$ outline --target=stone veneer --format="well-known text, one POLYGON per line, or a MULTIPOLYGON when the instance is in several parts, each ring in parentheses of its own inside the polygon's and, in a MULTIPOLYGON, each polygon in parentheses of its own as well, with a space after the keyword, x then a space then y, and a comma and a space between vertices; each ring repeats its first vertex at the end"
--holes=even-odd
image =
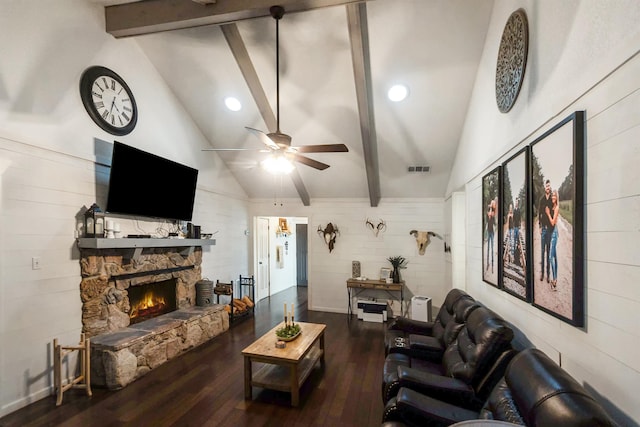
POLYGON ((80 293, 83 304, 82 311, 83 332, 91 339, 91 384, 112 389, 121 388, 165 362, 192 348, 205 342, 229 329, 229 318, 222 306, 196 307, 196 284, 201 278, 202 251, 200 247, 182 248, 163 248, 145 248, 140 254, 132 249, 81 249, 81 278, 80 293), (131 287, 175 278, 178 310, 130 326, 128 290, 131 287))
POLYGON ((205 342, 225 331, 229 328, 229 316, 220 304, 208 307, 193 307, 172 312, 133 325, 118 331, 100 335, 91 339, 91 385, 104 386, 112 390, 122 388, 150 371, 184 352, 205 342))

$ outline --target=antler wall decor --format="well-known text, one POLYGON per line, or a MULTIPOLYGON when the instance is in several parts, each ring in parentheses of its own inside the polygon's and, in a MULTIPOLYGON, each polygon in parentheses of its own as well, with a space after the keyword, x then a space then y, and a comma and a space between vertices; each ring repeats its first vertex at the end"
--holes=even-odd
POLYGON ((369 228, 374 234, 376 238, 381 230, 382 232, 386 231, 386 222, 380 218, 380 222, 376 225, 370 220, 367 217, 365 224, 367 228, 369 228))
POLYGON ((333 249, 335 244, 336 237, 339 233, 338 228, 331 223, 328 223, 326 227, 323 230, 321 224, 317 230, 318 234, 323 238, 325 242, 328 245, 330 253, 333 249))
POLYGON ((419 255, 424 255, 425 251, 427 247, 430 243, 430 237, 436 237, 442 240, 444 239, 438 234, 430 231, 423 231, 411 230, 409 235, 413 235, 416 239, 417 245, 418 245, 419 255))

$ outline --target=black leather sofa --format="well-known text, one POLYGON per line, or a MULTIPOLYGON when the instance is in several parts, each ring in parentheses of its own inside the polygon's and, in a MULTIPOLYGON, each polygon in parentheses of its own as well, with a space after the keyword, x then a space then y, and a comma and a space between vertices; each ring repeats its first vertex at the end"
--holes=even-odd
POLYGON ((511 346, 513 331, 504 319, 484 306, 480 306, 471 311, 464 325, 453 342, 444 351, 441 361, 437 362, 401 353, 391 353, 387 355, 383 370, 382 398, 385 403, 395 396, 402 386, 469 409, 479 409, 484 401, 503 374, 506 367, 516 352, 511 346))
POLYGON ((400 388, 396 396, 387 402, 383 416, 383 427, 416 426, 438 427, 475 419, 497 420, 525 426, 604 427, 617 425, 598 402, 593 399, 579 383, 541 351, 532 347, 517 354, 509 364, 503 376, 493 389, 480 410, 475 411, 452 404, 407 388, 400 388))
POLYGON ((385 341, 385 354, 400 353, 415 357, 432 361, 440 361, 446 348, 456 339, 470 313, 481 305, 463 291, 454 288, 447 296, 443 305, 434 322, 423 322, 405 318, 397 318, 386 332, 385 341))
POLYGON ((464 298, 469 300, 474 301, 472 297, 464 291, 458 288, 454 288, 448 292, 442 305, 434 321, 432 322, 417 321, 406 317, 398 317, 392 321, 389 325, 385 335, 385 343, 387 347, 394 342, 395 338, 401 337, 403 338, 409 334, 418 334, 440 338, 444 332, 445 327, 454 317, 454 307, 460 298, 464 298))

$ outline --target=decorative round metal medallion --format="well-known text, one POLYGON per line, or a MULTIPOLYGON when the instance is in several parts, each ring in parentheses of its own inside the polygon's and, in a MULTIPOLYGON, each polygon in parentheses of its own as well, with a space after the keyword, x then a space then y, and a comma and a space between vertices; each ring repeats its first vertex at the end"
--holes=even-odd
POLYGON ((528 52, 528 23, 525 11, 523 9, 519 9, 512 13, 505 26, 502 36, 497 59, 495 89, 498 108, 503 113, 509 112, 516 100, 522 84, 525 72, 528 52))

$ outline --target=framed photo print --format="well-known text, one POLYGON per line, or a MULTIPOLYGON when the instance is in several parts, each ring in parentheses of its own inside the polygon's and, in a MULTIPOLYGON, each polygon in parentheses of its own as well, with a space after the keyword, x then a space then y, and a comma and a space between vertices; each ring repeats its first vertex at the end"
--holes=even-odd
POLYGON ((389 283, 391 283, 390 279, 392 278, 392 270, 389 268, 381 268, 380 273, 380 280, 389 283))
POLYGON ((501 177, 501 168, 500 165, 482 177, 482 276, 484 281, 496 287, 499 287, 499 269, 500 263, 498 247, 500 240, 500 231, 498 225, 500 187, 501 177))
POLYGON ((528 234, 529 230, 528 199, 528 175, 529 148, 525 147, 505 162, 502 166, 501 205, 500 226, 502 237, 500 243, 501 263, 500 287, 507 292, 526 301, 530 301, 531 292, 530 287, 528 234))
POLYGON ((575 326, 584 326, 584 227, 583 223, 584 177, 585 115, 584 111, 576 111, 534 141, 531 145, 530 169, 532 201, 531 205, 532 219, 532 275, 533 305, 546 312, 575 326))

